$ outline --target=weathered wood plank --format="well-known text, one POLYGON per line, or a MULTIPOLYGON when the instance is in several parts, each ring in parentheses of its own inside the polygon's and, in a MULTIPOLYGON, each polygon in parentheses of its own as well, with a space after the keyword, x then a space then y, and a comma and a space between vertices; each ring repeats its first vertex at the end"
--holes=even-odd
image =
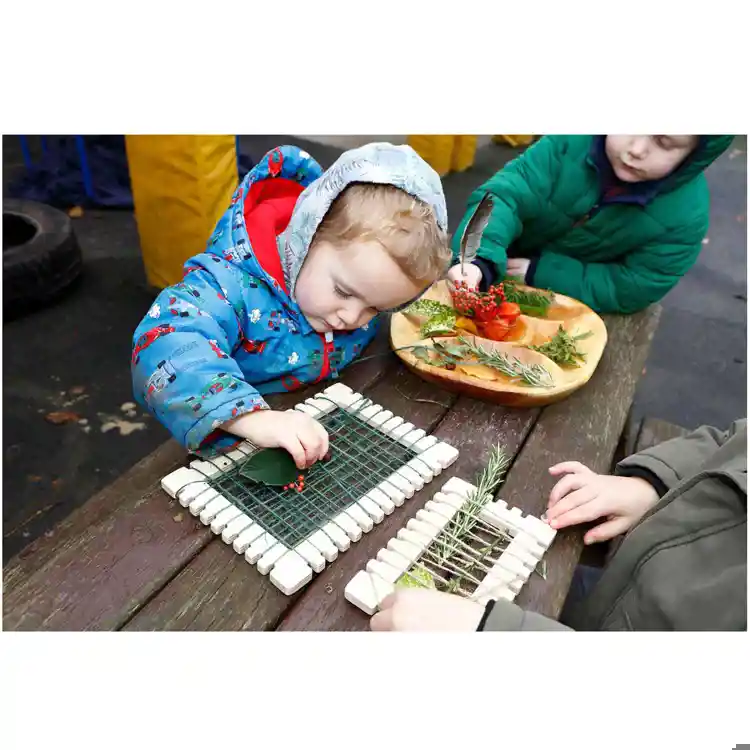
MULTIPOLYGON (((263 630, 271 628, 306 590, 287 598, 273 586, 270 581, 220 540, 216 539, 145 606, 123 629, 130 630, 216 629, 227 630, 263 630), (210 599, 210 611, 199 612, 210 599)), ((436 390, 410 373, 395 359, 394 367, 385 378, 376 380, 373 386, 357 389, 379 404, 428 431, 438 423, 456 397, 436 390), (413 399, 428 399, 439 403, 422 403, 413 399)), ((362 544, 362 539, 326 568, 348 568, 354 548, 362 544)))
POLYGON ((80 528, 77 535, 68 537, 58 548, 50 561, 16 587, 4 600, 4 628, 8 630, 98 630, 115 628, 139 607, 143 601, 152 595, 208 542, 207 532, 190 521, 176 522, 173 517, 180 506, 170 508, 160 488, 154 485, 150 491, 135 497, 123 496, 123 504, 92 526, 80 528))
POLYGON ((655 418, 647 417, 643 419, 633 453, 637 453, 678 437, 682 437, 689 433, 689 429, 655 418))
POLYGON ((369 629, 369 617, 345 600, 343 593, 346 586, 356 572, 364 567, 399 529, 416 513, 451 476, 458 476, 472 482, 485 466, 491 447, 499 441, 510 455, 515 455, 526 438, 538 414, 538 409, 515 410, 462 396, 432 434, 460 449, 459 457, 452 467, 393 513, 349 550, 342 561, 329 567, 308 586, 303 595, 279 624, 278 630, 312 630, 359 631, 369 629))
MULTIPOLYGON (((607 317, 609 340, 598 369, 587 385, 564 401, 545 408, 510 473, 501 495, 505 501, 535 515, 540 515, 545 511, 549 493, 556 482, 547 472, 550 466, 565 460, 578 460, 598 472, 608 472, 658 323, 661 308, 653 307, 633 316, 607 317)), ((568 590, 574 569, 582 550, 583 529, 579 527, 561 531, 547 554, 547 579, 533 575, 516 600, 520 606, 553 617, 558 616, 568 590)))
MULTIPOLYGON (((53 538, 43 541, 8 563, 4 572, 4 627, 10 630, 60 630, 115 629, 120 627, 212 540, 212 533, 183 511, 181 521, 174 520, 181 508, 160 489, 160 479, 186 460, 185 451, 176 443, 170 441, 74 513, 57 529, 53 538)), ((347 370, 341 380, 358 390, 372 383, 399 364, 393 355, 368 361, 347 370)), ((287 408, 328 385, 322 384, 298 392, 273 396, 268 399, 274 408, 287 408)), ((386 327, 368 350, 367 354, 389 352, 386 327)))
POLYGON ((185 451, 175 440, 168 440, 113 482, 104 488, 79 508, 54 527, 54 534, 50 537, 41 537, 30 544, 8 562, 3 571, 3 589, 6 600, 18 585, 23 583, 33 572, 43 567, 67 544, 83 530, 95 525, 130 497, 139 497, 152 488, 154 476, 165 476, 178 467, 184 459, 185 451))
POLYGON ((636 418, 631 407, 621 438, 614 456, 612 469, 614 470, 615 465, 625 458, 636 453, 676 437, 684 436, 688 431, 687 429, 665 421, 650 417, 636 418))
POLYGON ((298 595, 287 597, 273 586, 229 546, 214 538, 210 544, 140 611, 124 626, 123 630, 140 631, 186 630, 190 631, 235 630, 271 630, 285 609, 289 607, 298 595))

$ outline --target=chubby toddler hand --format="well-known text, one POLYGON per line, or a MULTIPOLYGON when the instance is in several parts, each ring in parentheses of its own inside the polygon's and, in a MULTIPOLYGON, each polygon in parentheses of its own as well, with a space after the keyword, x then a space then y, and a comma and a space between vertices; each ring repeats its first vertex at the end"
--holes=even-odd
POLYGON ((396 631, 400 632, 413 631, 421 632, 434 631, 452 632, 463 631, 475 631, 484 613, 484 606, 456 595, 423 588, 399 588, 384 600, 379 611, 370 619, 370 626, 372 631, 396 631))
POLYGON ((329 447, 329 440, 327 431, 315 418, 298 411, 284 411, 262 410, 241 415, 236 419, 222 425, 222 429, 244 438, 258 446, 267 448, 278 447, 286 449, 294 458, 297 468, 302 469, 308 468, 327 454, 329 447))
POLYGON ((465 263, 463 269, 463 275, 460 263, 451 267, 447 273, 447 277, 451 284, 455 282, 465 282, 469 288, 477 288, 482 280, 482 273, 479 267, 471 263, 465 263))
POLYGON ((561 477, 550 493, 546 515, 548 523, 556 530, 573 525, 590 522, 602 518, 608 519, 587 532, 584 538, 586 544, 608 540, 631 529, 659 500, 658 492, 647 481, 634 477, 620 477, 596 474, 583 464, 576 462, 566 462, 550 467, 549 472, 556 477, 561 477))

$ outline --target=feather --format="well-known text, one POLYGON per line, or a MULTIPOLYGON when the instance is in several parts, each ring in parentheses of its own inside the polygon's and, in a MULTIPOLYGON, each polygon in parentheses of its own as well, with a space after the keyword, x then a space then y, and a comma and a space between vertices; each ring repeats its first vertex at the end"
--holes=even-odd
POLYGON ((493 201, 490 194, 486 193, 477 206, 467 224, 462 235, 460 243, 460 253, 461 273, 464 274, 464 264, 472 262, 476 257, 480 246, 482 235, 489 221, 493 205, 493 201))

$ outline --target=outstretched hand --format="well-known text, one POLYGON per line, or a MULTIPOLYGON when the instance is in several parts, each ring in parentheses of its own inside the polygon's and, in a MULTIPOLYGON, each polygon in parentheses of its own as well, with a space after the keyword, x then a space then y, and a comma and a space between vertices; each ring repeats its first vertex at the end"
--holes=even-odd
POLYGON ((659 500, 658 492, 647 481, 636 477, 620 477, 596 474, 583 464, 576 462, 564 462, 551 467, 550 474, 560 478, 550 493, 546 516, 551 528, 558 529, 602 519, 608 519, 586 533, 583 543, 588 544, 609 540, 631 529, 659 500))

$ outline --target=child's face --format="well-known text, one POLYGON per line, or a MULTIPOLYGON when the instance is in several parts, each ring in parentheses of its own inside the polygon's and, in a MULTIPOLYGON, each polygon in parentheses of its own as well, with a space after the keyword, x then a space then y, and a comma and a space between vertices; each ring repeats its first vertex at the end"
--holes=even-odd
POLYGON ((699 136, 693 135, 607 135, 605 147, 607 156, 617 177, 624 182, 634 183, 649 180, 661 179, 674 171, 697 146, 699 136))
POLYGON ((424 289, 407 277, 382 246, 376 242, 355 242, 342 249, 337 248, 329 242, 322 240, 313 245, 302 267, 296 284, 295 295, 300 308, 314 330, 320 333, 336 330, 354 330, 369 322, 378 312, 403 305, 421 293, 424 289))

